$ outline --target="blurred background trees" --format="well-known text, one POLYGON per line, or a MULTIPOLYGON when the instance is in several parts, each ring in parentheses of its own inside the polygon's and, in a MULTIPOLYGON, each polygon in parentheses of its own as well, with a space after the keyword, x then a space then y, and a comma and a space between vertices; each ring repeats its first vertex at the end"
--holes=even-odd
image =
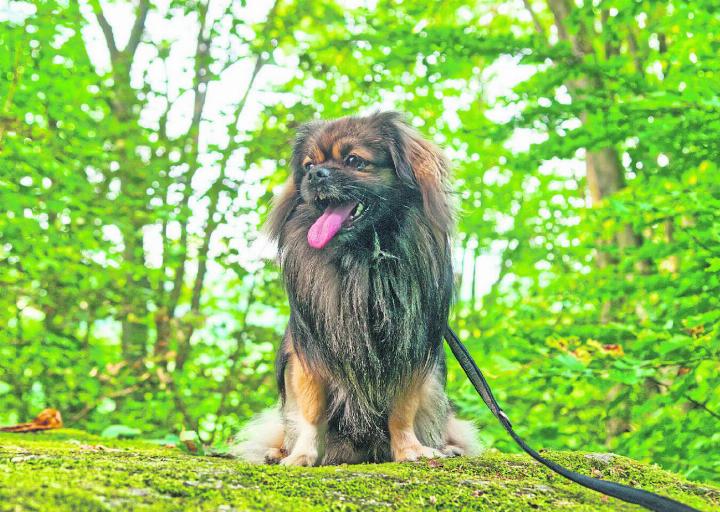
MULTIPOLYGON (((60 407, 67 423, 98 432, 123 425, 149 438, 195 430, 206 443, 222 443, 252 414, 275 401, 271 360, 288 312, 270 244, 258 233, 274 188, 285 179, 292 131, 302 122, 388 108, 401 109, 420 130, 446 148, 454 163, 460 215, 456 247, 458 294, 453 319, 521 433, 541 447, 612 451, 655 462, 695 479, 720 481, 720 371, 720 173, 720 17, 712 2, 584 1, 441 2, 167 1, 108 2, 43 0, 8 3, 0 15, 0 286, 0 424, 26 419, 45 406, 60 407)), ((478 420, 486 445, 514 449, 452 362, 449 386, 461 414, 478 420)))

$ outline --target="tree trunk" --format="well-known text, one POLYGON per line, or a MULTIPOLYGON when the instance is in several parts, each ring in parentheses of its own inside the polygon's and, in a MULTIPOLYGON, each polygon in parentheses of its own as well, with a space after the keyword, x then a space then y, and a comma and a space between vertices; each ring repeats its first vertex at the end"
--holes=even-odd
POLYGON ((146 284, 143 279, 138 279, 133 276, 132 268, 143 262, 138 262, 138 252, 142 259, 142 230, 138 233, 125 233, 125 250, 124 254, 125 264, 129 264, 131 269, 126 275, 126 293, 124 297, 123 314, 121 322, 122 330, 122 348, 124 357, 131 367, 135 367, 147 356, 148 328, 146 316, 148 312, 145 294, 146 284))

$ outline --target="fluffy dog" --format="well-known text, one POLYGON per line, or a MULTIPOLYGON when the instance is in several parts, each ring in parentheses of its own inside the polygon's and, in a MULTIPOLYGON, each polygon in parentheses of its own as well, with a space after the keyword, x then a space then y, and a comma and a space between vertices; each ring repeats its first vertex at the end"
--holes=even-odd
POLYGON ((448 191, 449 165, 440 151, 407 125, 398 113, 379 113, 368 116, 313 122, 300 128, 294 145, 291 176, 274 205, 268 221, 269 235, 278 241, 279 258, 292 312, 277 358, 276 369, 281 400, 278 409, 261 414, 244 432, 245 440, 233 450, 245 460, 307 466, 326 464, 416 460, 420 458, 475 453, 475 434, 471 424, 455 419, 444 390, 446 370, 442 340, 448 317, 453 279, 449 241, 454 218, 448 191))

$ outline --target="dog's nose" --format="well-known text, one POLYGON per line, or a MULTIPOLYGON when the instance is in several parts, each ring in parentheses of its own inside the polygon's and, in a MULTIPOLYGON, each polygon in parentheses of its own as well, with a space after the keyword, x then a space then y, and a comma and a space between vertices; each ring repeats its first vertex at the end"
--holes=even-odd
POLYGON ((308 177, 310 181, 321 181, 328 177, 330 173, 329 169, 322 167, 315 167, 310 170, 308 177))

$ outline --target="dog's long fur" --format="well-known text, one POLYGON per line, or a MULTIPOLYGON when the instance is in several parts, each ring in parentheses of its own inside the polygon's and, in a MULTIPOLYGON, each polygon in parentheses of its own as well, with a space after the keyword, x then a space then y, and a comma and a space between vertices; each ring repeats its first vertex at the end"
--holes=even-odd
POLYGON ((299 129, 291 162, 293 173, 275 204, 267 225, 270 236, 278 241, 280 261, 292 314, 277 359, 277 380, 282 400, 276 413, 266 413, 255 427, 245 431, 246 440, 234 450, 242 457, 257 462, 264 460, 306 465, 401 460, 445 454, 473 453, 476 449, 472 426, 454 418, 444 390, 446 372, 442 340, 452 296, 452 269, 449 242, 453 222, 452 207, 448 191, 449 165, 440 151, 410 128, 397 113, 380 113, 369 116, 311 123, 299 129), (367 212, 352 229, 343 229, 321 250, 308 245, 308 230, 323 212, 314 199, 319 190, 339 201, 358 200, 368 204, 367 212), (332 174, 319 188, 308 179, 306 165, 325 165, 332 174), (367 159, 367 168, 355 169, 346 164, 348 152, 357 152, 367 159))

